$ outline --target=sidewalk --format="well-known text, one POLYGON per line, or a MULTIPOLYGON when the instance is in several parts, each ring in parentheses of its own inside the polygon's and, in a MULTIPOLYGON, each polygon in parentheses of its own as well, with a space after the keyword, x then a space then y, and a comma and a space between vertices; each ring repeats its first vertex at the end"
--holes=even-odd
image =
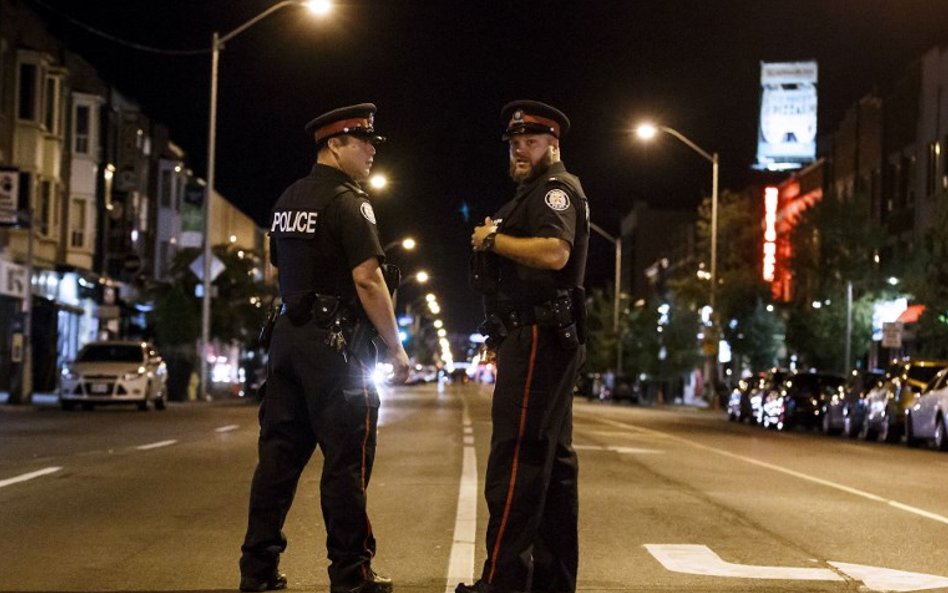
MULTIPOLYGON (((32 401, 30 405, 39 406, 54 406, 58 405, 58 396, 54 393, 34 393, 32 397, 32 401)), ((9 392, 0 391, 0 405, 6 405, 9 399, 9 392)))

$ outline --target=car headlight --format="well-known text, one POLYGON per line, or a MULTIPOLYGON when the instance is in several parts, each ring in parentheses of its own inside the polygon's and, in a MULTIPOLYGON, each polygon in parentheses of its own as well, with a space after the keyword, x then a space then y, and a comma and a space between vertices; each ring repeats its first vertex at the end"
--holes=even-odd
POLYGON ((61 375, 64 380, 76 380, 81 376, 72 369, 68 367, 63 367, 61 371, 61 375))
POLYGON ((131 381, 136 380, 140 378, 145 375, 146 369, 143 367, 139 367, 136 372, 126 373, 122 376, 125 381, 131 381))

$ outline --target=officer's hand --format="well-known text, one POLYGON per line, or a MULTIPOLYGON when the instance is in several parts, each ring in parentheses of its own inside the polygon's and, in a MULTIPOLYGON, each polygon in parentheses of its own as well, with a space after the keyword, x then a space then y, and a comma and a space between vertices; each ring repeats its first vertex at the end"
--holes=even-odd
POLYGON ((479 251, 483 249, 483 239, 489 234, 497 231, 497 226, 490 217, 486 217, 483 225, 475 227, 471 237, 471 244, 475 251, 479 251))
POLYGON ((393 376, 387 380, 392 384, 404 384, 408 378, 410 365, 408 357, 403 347, 399 344, 397 349, 389 349, 388 360, 392 365, 393 369, 393 376))

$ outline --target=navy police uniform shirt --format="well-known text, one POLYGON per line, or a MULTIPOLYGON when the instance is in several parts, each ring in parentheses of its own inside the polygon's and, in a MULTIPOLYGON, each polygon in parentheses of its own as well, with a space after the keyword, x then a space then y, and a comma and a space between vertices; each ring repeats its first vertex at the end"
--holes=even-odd
POLYGON ((352 269, 374 256, 381 264, 385 257, 379 240, 374 213, 366 193, 345 173, 333 167, 316 163, 309 175, 297 181, 287 188, 278 200, 272 211, 269 230, 272 264, 278 267, 280 292, 284 302, 291 306, 296 302, 311 301, 309 297, 314 293, 340 296, 346 300, 357 297, 351 274, 352 269))
POLYGON ((515 237, 542 237, 562 239, 570 245, 570 257, 565 267, 558 271, 533 268, 521 265, 508 258, 499 257, 499 276, 498 301, 522 305, 538 304, 554 297, 557 290, 583 286, 589 234, 589 215, 587 201, 578 178, 568 173, 562 162, 556 162, 535 179, 519 185, 514 199, 503 206, 493 218, 498 225, 498 232, 515 237))

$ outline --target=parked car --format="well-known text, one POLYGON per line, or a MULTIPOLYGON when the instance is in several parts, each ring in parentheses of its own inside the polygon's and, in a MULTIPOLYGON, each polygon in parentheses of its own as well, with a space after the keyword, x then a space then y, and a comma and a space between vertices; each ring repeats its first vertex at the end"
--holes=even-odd
POLYGON ((866 440, 881 440, 887 442, 898 442, 905 432, 905 424, 906 412, 912 407, 923 390, 940 370, 948 367, 948 361, 911 359, 893 364, 887 372, 887 378, 882 384, 868 392, 864 401, 865 417, 859 436, 866 440))
POLYGON ((756 384, 752 384, 748 395, 748 399, 751 409, 752 417, 758 425, 763 425, 763 405, 766 398, 769 394, 777 389, 789 375, 789 371, 785 369, 773 368, 765 373, 763 377, 756 384))
POLYGON ((80 350, 75 359, 63 368, 60 376, 59 399, 62 408, 68 410, 79 404, 88 409, 100 404, 135 403, 142 410, 147 410, 149 402, 158 410, 165 410, 167 372, 165 363, 154 347, 148 342, 111 340, 92 342, 86 345, 80 350))
POLYGON ((762 373, 757 375, 740 379, 730 393, 727 406, 728 420, 738 422, 753 421, 755 418, 750 401, 751 392, 753 387, 760 384, 764 375, 762 373))
POLYGON ((833 374, 810 372, 802 372, 788 376, 781 386, 767 395, 763 405, 763 427, 773 426, 781 431, 798 425, 813 428, 820 426, 820 416, 824 403, 843 396, 846 380, 843 376, 833 374))
POLYGON ((906 419, 906 441, 909 446, 917 446, 930 440, 940 451, 948 451, 948 433, 946 429, 948 425, 948 369, 942 369, 935 377, 915 403, 908 411, 906 419))
POLYGON ((842 433, 851 438, 855 438, 858 434, 862 424, 865 408, 860 403, 870 389, 878 385, 884 376, 883 370, 878 369, 865 369, 861 370, 853 370, 848 379, 844 392, 841 397, 833 398, 824 404, 824 408, 821 413, 821 427, 824 434, 831 435, 842 433))

